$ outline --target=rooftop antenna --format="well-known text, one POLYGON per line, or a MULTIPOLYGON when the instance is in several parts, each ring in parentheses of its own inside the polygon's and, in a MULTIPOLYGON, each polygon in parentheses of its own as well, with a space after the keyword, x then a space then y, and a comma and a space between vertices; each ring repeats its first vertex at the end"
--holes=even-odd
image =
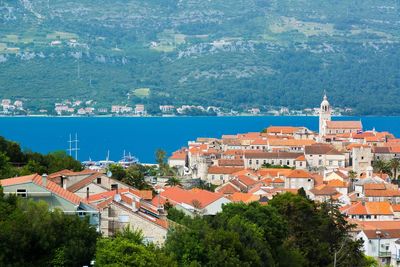
POLYGON ((72 156, 72 152, 74 152, 75 160, 78 160, 78 150, 81 150, 78 147, 78 141, 79 143, 78 137, 76 132, 75 137, 75 138, 76 139, 72 140, 72 136, 70 133, 69 138, 69 142, 68 140, 69 146, 69 150, 68 148, 69 156, 73 157, 72 156), (74 142, 74 147, 73 145, 74 142))

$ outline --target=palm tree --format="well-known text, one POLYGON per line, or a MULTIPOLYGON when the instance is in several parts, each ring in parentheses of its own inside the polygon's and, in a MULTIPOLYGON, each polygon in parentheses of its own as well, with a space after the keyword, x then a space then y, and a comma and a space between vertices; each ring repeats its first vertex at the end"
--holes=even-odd
POLYGON ((390 168, 387 163, 388 162, 386 162, 382 160, 378 160, 374 162, 373 167, 375 172, 382 173, 390 173, 390 168))
POLYGON ((393 179, 397 179, 397 170, 398 170, 400 166, 400 162, 399 159, 395 158, 394 158, 389 161, 389 164, 393 172, 393 179))
POLYGON ((180 186, 182 185, 180 179, 179 179, 175 177, 171 177, 171 179, 170 177, 166 183, 166 185, 171 186, 180 186))

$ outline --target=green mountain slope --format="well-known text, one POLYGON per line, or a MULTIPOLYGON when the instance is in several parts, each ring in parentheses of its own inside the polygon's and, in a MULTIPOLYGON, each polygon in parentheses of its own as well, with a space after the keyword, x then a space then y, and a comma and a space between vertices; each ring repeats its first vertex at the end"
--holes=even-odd
POLYGON ((34 0, 1 0, 0 8, 0 97, 23 97, 36 106, 50 104, 60 99, 73 98, 85 100, 93 99, 105 105, 123 102, 142 102, 155 106, 159 104, 197 104, 239 108, 275 106, 287 106, 291 108, 313 107, 319 104, 323 90, 327 90, 332 103, 337 106, 350 107, 363 114, 400 114, 400 108, 397 103, 400 96, 400 0, 338 0, 332 1, 310 0, 236 0, 232 1, 176 0, 34 0), (144 99, 131 94, 137 88, 150 88, 150 95, 144 99))

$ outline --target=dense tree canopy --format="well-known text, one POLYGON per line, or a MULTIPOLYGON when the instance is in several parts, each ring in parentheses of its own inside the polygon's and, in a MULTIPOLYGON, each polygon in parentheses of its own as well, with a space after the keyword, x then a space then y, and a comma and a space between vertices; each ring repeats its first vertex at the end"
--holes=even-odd
POLYGON ((288 193, 277 196, 266 206, 256 203, 246 204, 231 204, 224 206, 222 212, 213 217, 191 219, 172 209, 171 219, 176 219, 185 227, 177 228, 169 234, 165 248, 166 253, 183 266, 235 266, 239 265, 248 266, 328 266, 333 264, 334 253, 340 261, 340 266, 367 266, 367 261, 361 251, 361 243, 350 239, 348 234, 351 227, 345 220, 336 207, 329 204, 318 204, 301 195, 293 195, 288 193))
POLYGON ((0 266, 79 266, 88 265, 94 257, 96 242, 98 235, 95 228, 90 225, 88 219, 82 219, 74 215, 66 215, 57 209, 49 213, 47 204, 44 202, 34 202, 30 200, 17 199, 15 196, 5 196, 0 186, 0 266))
POLYGON ((21 175, 26 175, 34 173, 42 174, 45 173, 51 173, 66 169, 77 171, 82 169, 81 163, 66 154, 65 151, 57 151, 44 155, 39 153, 28 151, 23 151, 20 146, 20 145, 15 142, 9 141, 2 137, 0 137, 0 178, 6 178, 21 175))

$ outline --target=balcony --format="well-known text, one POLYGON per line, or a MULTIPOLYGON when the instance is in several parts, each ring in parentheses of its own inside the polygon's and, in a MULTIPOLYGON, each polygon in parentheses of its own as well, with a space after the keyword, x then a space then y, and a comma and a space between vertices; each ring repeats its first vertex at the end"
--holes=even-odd
POLYGON ((391 256, 391 252, 389 251, 379 251, 379 257, 382 258, 390 258, 391 256))

